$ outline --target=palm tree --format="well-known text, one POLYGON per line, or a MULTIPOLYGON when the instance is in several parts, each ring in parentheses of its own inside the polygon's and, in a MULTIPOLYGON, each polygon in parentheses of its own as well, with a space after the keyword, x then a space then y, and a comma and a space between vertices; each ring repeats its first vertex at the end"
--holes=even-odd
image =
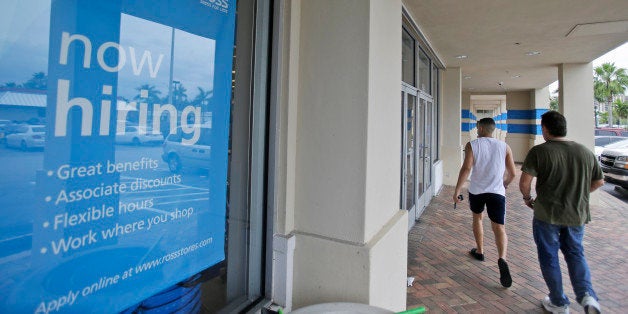
POLYGON ((609 120, 609 124, 612 128, 613 122, 613 100, 614 96, 623 93, 628 85, 628 76, 625 69, 615 67, 614 63, 603 63, 602 65, 595 68, 594 81, 594 90, 595 98, 601 102, 605 102, 608 106, 609 120))
POLYGON ((136 95, 133 99, 137 101, 147 102, 145 103, 152 104, 159 103, 160 101, 159 95, 161 94, 161 91, 157 90, 155 86, 147 84, 144 84, 140 86, 135 89, 140 92, 140 94, 136 95), (142 90, 146 90, 148 95, 146 96, 148 97, 141 97, 141 93, 142 90))
POLYGON ((622 117, 623 119, 628 118, 628 103, 621 100, 622 99, 617 99, 614 101, 615 111, 620 119, 621 122, 622 117))
POLYGON ((187 104, 187 90, 183 85, 182 83, 177 83, 179 84, 176 84, 173 90, 173 94, 175 105, 176 108, 180 109, 186 106, 187 104))
POLYGON ((24 89, 25 88, 39 90, 46 90, 47 88, 47 75, 43 72, 37 72, 32 75, 32 76, 27 82, 23 84, 24 89))
POLYGON ((206 110, 209 105, 209 102, 213 96, 213 91, 209 90, 205 91, 202 87, 197 87, 199 93, 198 94, 192 101, 193 106, 198 106, 206 110))

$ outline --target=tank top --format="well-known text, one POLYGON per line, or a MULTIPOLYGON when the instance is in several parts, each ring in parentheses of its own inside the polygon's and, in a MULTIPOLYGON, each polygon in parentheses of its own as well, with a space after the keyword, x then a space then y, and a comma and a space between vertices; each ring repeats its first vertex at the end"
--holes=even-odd
POLYGON ((473 170, 470 179, 469 192, 473 194, 491 193, 498 194, 505 196, 505 189, 503 185, 503 178, 505 171, 505 161, 507 146, 505 142, 489 137, 481 137, 470 142, 473 154, 474 160, 473 170))

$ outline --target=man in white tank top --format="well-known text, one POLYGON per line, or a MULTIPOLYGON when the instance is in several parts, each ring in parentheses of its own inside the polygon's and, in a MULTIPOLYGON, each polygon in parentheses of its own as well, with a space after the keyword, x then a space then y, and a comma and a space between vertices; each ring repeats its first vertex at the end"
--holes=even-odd
POLYGON ((483 118, 477 122, 478 138, 466 144, 464 161, 460 171, 453 197, 454 203, 459 203, 462 199, 462 188, 471 172, 470 184, 468 188, 470 208, 473 213, 473 232, 475 239, 476 247, 470 250, 469 254, 474 258, 480 261, 484 261, 483 242, 483 227, 482 222, 485 205, 490 220, 495 239, 498 252, 498 265, 500 272, 500 283, 505 287, 511 287, 512 281, 506 260, 507 244, 507 237, 505 229, 505 215, 506 209, 505 190, 515 177, 515 167, 511 149, 505 142, 493 138, 493 133, 495 129, 495 121, 491 118, 483 118))

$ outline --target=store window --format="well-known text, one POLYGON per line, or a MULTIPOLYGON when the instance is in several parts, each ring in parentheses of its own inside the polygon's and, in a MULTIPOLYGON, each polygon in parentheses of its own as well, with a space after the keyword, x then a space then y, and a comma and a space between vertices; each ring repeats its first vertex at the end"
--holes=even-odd
POLYGON ((415 86, 415 49, 416 45, 415 41, 404 27, 402 35, 402 80, 410 85, 415 86))
POLYGON ((233 168, 248 169, 252 132, 234 139, 233 130, 249 128, 240 124, 254 114, 250 97, 233 97, 250 91, 252 73, 233 75, 240 68, 251 68, 254 48, 240 43, 260 43, 249 27, 235 35, 236 24, 252 25, 259 5, 231 0, 216 0, 183 2, 110 0, 75 1, 9 0, 0 16, 7 23, 0 43, 0 139, 5 145, 0 148, 0 206, 3 218, 0 227, 0 313, 98 312, 213 312, 245 306, 262 295, 262 257, 250 252, 262 250, 263 243, 252 241, 251 229, 263 230, 263 221, 251 218, 250 179, 234 189, 233 168), (246 206, 231 206, 239 199, 249 200, 246 206))
POLYGON ((430 60, 426 53, 421 49, 419 49, 418 58, 418 66, 419 70, 418 71, 419 89, 427 93, 427 94, 431 94, 432 88, 432 83, 430 74, 431 72, 431 65, 430 60))

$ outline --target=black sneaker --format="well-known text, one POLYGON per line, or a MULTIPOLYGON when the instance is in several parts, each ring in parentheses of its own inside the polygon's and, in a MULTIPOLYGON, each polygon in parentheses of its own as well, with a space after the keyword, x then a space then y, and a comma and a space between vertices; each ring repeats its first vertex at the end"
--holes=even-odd
POLYGON ((482 261, 484 261, 484 254, 478 253, 476 248, 474 248, 470 250, 469 254, 477 260, 482 261))
POLYGON ((498 259, 498 263, 500 274, 500 283, 505 287, 510 287, 512 284, 512 280, 507 262, 504 259, 500 258, 498 259))

